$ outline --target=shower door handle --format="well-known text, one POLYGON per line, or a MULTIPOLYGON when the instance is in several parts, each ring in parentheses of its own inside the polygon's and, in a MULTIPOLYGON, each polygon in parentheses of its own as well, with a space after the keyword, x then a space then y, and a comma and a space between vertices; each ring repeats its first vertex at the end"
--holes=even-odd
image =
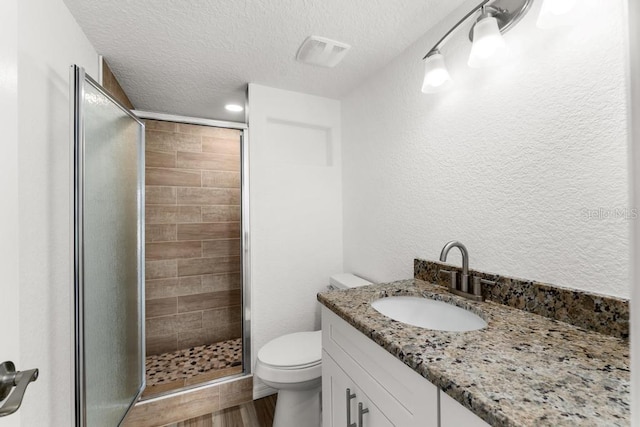
POLYGON ((37 369, 15 372, 15 366, 12 362, 8 361, 0 364, 0 401, 6 399, 0 410, 0 417, 6 416, 16 412, 19 408, 23 399, 27 386, 38 378, 39 370, 37 369), (13 387, 16 387, 12 394, 10 392, 13 387))

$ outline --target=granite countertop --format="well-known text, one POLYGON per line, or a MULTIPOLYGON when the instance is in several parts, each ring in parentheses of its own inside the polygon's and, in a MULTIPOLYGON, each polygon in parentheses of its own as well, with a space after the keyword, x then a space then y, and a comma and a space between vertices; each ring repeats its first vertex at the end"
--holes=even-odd
POLYGON ((492 302, 474 302, 451 294, 443 287, 420 280, 413 279, 352 289, 331 291, 317 294, 320 302, 439 388, 493 426, 628 426, 630 422, 630 366, 628 341, 581 329, 575 326, 492 302), (486 320, 489 326, 481 330, 468 332, 443 332, 416 327, 392 320, 373 309, 369 303, 379 298, 394 295, 414 295, 445 301, 470 310, 486 320))

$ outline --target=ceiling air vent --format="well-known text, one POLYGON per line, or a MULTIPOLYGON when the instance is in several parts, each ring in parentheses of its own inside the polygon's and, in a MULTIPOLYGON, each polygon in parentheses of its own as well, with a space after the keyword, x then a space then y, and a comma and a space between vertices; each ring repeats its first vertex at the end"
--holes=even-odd
POLYGON ((303 43, 297 52, 296 59, 302 62, 314 65, 326 67, 335 67, 345 56, 351 46, 344 43, 317 36, 309 36, 303 43))

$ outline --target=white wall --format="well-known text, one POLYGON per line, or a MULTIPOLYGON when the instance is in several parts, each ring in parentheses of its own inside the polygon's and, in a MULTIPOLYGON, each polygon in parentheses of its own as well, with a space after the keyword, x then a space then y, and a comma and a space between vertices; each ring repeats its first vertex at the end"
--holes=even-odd
POLYGON ((344 267, 375 281, 412 277, 412 258, 437 259, 443 244, 452 239, 459 239, 469 247, 472 268, 625 297, 629 297, 629 220, 586 218, 585 209, 628 209, 626 68, 627 40, 623 0, 588 0, 580 3, 573 28, 538 30, 535 23, 541 2, 536 2, 527 17, 504 36, 514 55, 509 63, 495 69, 471 69, 465 64, 470 50, 467 28, 461 29, 442 50, 455 83, 453 90, 439 95, 424 95, 420 90, 423 71, 422 56, 453 23, 478 1, 469 1, 392 62, 343 99, 344 267))
POLYGON ((72 316, 71 294, 72 284, 70 210, 71 199, 70 182, 72 167, 70 163, 69 68, 72 63, 84 66, 90 75, 97 77, 98 67, 97 54, 78 26, 61 0, 20 0, 18 7, 18 48, 19 184, 20 246, 19 250, 21 365, 24 369, 37 367, 41 370, 39 380, 30 386, 20 412, 23 426, 40 425, 63 426, 72 425, 72 316))
MULTIPOLYGON (((249 84, 250 121, 249 152, 250 170, 251 292, 252 363, 254 367, 258 350, 269 340, 286 333, 320 329, 319 308, 315 295, 328 285, 329 276, 342 270, 342 219, 340 102, 335 100, 249 84)), ((261 396, 267 391, 257 379, 254 385, 254 395, 261 396)))
MULTIPOLYGON (((5 325, 0 342, 0 361, 13 361, 19 369, 23 369, 19 353, 19 306, 14 302, 19 301, 19 280, 18 257, 19 238, 18 229, 19 220, 18 213, 18 135, 17 96, 17 66, 18 62, 17 43, 17 14, 18 4, 17 0, 8 0, 3 2, 2 12, 0 16, 0 128, 3 152, 0 158, 0 198, 4 207, 0 211, 0 268, 3 274, 0 290, 4 304, 0 313, 0 324, 5 325)), ((21 424, 18 414, 3 419, 3 427, 16 427, 21 424)))
MULTIPOLYGON (((630 30, 631 86, 631 132, 630 143, 632 187, 632 198, 634 207, 640 204, 640 64, 640 2, 630 0, 629 5, 630 30)), ((633 221, 633 252, 631 261, 633 267, 631 305, 631 351, 632 361, 631 365, 632 385, 632 426, 640 427, 640 225, 639 221, 633 221)))

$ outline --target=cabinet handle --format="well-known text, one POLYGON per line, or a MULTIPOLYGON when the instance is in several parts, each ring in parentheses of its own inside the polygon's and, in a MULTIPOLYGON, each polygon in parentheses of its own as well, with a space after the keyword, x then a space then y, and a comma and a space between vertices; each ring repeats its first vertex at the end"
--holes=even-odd
POLYGON ((351 393, 351 391, 348 387, 346 390, 346 422, 346 426, 349 427, 357 427, 356 423, 351 423, 351 406, 350 402, 354 397, 355 399, 356 395, 355 393, 351 393))
POLYGON ((364 427, 363 419, 363 415, 369 412, 369 409, 367 408, 363 408, 363 404, 360 402, 358 404, 358 427, 364 427))

